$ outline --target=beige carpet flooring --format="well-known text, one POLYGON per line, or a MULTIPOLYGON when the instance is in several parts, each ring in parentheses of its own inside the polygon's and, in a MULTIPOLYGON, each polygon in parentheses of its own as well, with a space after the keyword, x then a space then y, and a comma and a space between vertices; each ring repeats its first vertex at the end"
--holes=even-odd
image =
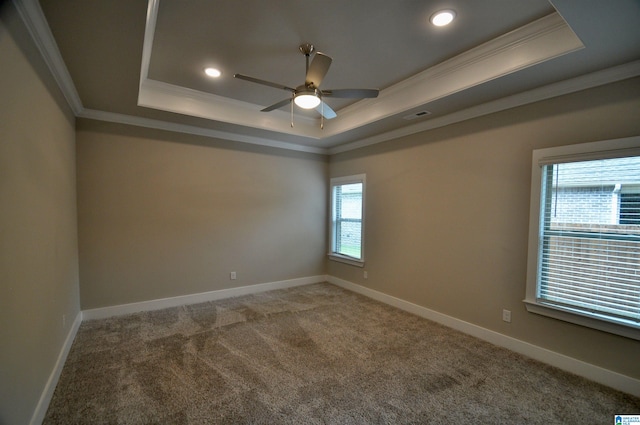
POLYGON ((329 284, 318 284, 194 305, 82 323, 72 347, 45 418, 44 424, 545 424, 614 424, 614 414, 640 413, 640 399, 613 390, 329 284))

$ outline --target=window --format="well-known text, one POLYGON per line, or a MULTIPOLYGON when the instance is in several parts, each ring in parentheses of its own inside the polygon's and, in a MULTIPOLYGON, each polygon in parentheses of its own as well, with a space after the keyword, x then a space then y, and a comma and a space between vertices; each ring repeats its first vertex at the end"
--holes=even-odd
POLYGON ((622 192, 620 195, 619 222, 620 224, 631 225, 640 225, 640 186, 629 190, 629 192, 622 192))
POLYGON ((533 151, 531 214, 526 304, 528 311, 634 338, 640 340, 640 214, 640 199, 638 188, 640 184, 640 137, 533 151))
POLYGON ((351 176, 331 179, 330 189, 331 193, 331 250, 329 254, 331 259, 362 267, 364 263, 364 246, 363 242, 364 214, 365 175, 351 176))

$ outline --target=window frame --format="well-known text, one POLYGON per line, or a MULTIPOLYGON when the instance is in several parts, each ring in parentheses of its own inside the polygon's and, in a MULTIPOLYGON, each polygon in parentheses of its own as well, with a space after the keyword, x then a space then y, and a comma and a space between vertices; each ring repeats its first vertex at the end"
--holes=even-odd
POLYGON ((621 321, 612 319, 607 316, 593 313, 588 313, 567 307, 562 307, 545 303, 538 300, 538 273, 540 266, 542 244, 541 239, 542 216, 541 209, 544 205, 544 199, 542 199, 543 171, 544 166, 557 163, 583 161, 599 159, 617 158, 640 155, 640 136, 543 149, 533 150, 532 161, 531 188, 527 269, 525 305, 528 312, 537 314, 633 339, 640 340, 640 328, 630 323, 626 324, 621 321))
POLYGON ((366 174, 355 175, 331 178, 329 187, 330 203, 329 226, 330 235, 329 236, 329 259, 343 263, 359 267, 364 267, 365 261, 365 216, 366 194, 366 174), (362 183, 361 227, 360 244, 360 258, 351 257, 346 255, 335 252, 336 238, 335 201, 334 188, 338 186, 362 183))

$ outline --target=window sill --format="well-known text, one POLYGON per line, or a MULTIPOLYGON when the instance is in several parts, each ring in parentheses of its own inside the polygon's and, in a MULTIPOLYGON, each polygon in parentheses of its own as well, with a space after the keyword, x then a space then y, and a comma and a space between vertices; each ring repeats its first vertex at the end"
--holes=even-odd
POLYGON ((340 255, 339 254, 329 253, 328 255, 330 260, 347 264, 358 267, 364 267, 365 264, 363 260, 359 260, 354 258, 340 255))
POLYGON ((604 317, 601 319, 588 315, 577 310, 544 304, 534 300, 525 299, 524 302, 528 312, 545 316, 568 322, 633 339, 640 340, 640 326, 636 323, 630 321, 618 320, 604 317))

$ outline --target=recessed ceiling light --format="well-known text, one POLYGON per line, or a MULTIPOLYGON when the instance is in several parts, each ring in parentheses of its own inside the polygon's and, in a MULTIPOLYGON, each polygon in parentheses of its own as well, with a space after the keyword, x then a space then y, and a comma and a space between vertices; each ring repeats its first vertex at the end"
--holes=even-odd
POLYGON ((216 78, 220 77, 222 74, 220 70, 218 69, 209 67, 204 70, 205 74, 209 76, 209 77, 216 78))
POLYGON ((436 26, 443 26, 447 25, 452 22, 456 15, 455 11, 451 10, 443 10, 433 14, 430 19, 431 23, 436 26))

